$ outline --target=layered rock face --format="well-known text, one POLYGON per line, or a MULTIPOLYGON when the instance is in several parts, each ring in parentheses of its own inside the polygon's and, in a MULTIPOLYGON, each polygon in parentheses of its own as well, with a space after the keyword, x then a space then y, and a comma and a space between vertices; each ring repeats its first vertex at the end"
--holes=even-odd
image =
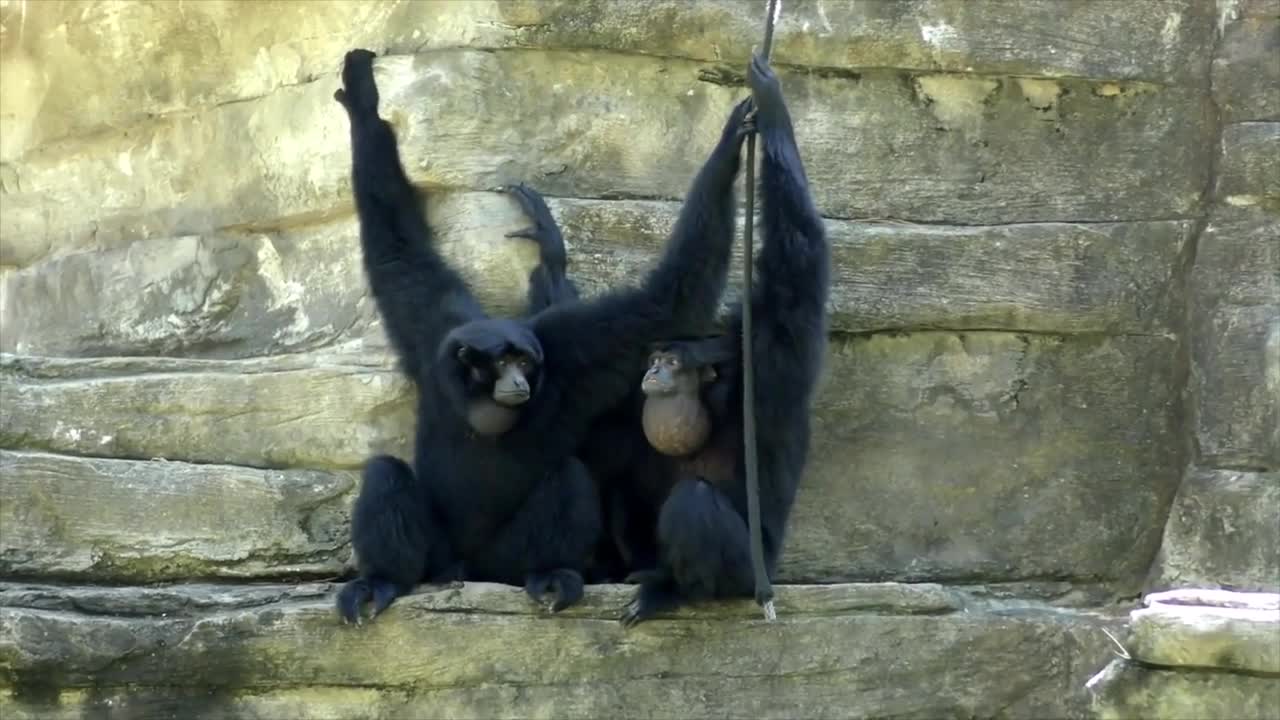
MULTIPOLYGON (((561 619, 540 617, 514 589, 480 584, 423 591, 364 629, 337 627, 327 593, 349 559, 348 522, 362 460, 375 452, 411 456, 414 390, 396 371, 363 275, 350 189, 347 121, 332 96, 343 51, 372 48, 384 104, 443 251, 495 313, 515 310, 538 254, 529 242, 502 237, 526 221, 496 186, 523 180, 545 193, 569 243, 570 272, 589 295, 632 279, 656 258, 689 181, 744 87, 744 62, 763 29, 763 1, 511 0, 500 2, 0 3, 0 713, 7 717, 668 717, 1080 717, 1098 709, 1084 683, 1110 659, 1138 594, 1187 586, 1280 592, 1280 4, 1273 0, 1083 2, 807 1, 784 3, 773 52, 833 251, 830 351, 815 411, 815 439, 780 573, 780 622, 765 626, 747 603, 708 606, 626 632, 611 621, 627 591, 606 586, 561 619)), ((1124 717, 1178 716, 1124 666, 1125 680, 1090 686, 1124 717)))
POLYGON ((1086 685, 1095 693, 1094 712, 1104 720, 1128 718, 1233 718, 1264 720, 1274 717, 1280 705, 1280 594, 1192 589, 1149 594, 1144 600, 1144 607, 1132 612, 1127 645, 1121 648, 1122 658, 1111 662, 1086 685))
POLYGON ((1094 710, 1101 718, 1274 718, 1280 707, 1280 94, 1280 4, 1274 0, 1219 1, 1219 39, 1212 64, 1211 89, 1221 129, 1213 182, 1209 191, 1188 284, 1189 430, 1195 451, 1174 502, 1146 589, 1154 591, 1133 614, 1119 657, 1089 682, 1094 710))

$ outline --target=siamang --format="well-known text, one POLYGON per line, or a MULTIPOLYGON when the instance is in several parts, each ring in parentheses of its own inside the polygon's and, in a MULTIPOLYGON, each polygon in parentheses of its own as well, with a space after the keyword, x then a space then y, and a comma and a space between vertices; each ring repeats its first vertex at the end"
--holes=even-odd
POLYGON ((375 616, 422 581, 476 580, 521 585, 536 603, 552 596, 551 611, 559 611, 583 597, 583 569, 602 532, 601 506, 595 485, 575 453, 594 418, 625 398, 652 342, 710 322, 726 282, 733 235, 734 187, 752 105, 749 97, 734 107, 717 144, 694 179, 664 255, 638 288, 616 290, 591 300, 554 300, 555 283, 547 284, 547 308, 523 319, 488 319, 463 280, 432 247, 430 231, 414 189, 404 173, 392 127, 379 117, 372 52, 354 49, 346 54, 337 99, 347 111, 351 130, 353 183, 365 268, 376 303, 404 372, 415 381, 419 394, 415 468, 385 455, 368 460, 354 511, 352 538, 359 575, 338 592, 337 606, 345 622, 359 621, 363 604, 372 601, 375 616))
MULTIPOLYGON (((628 627, 691 600, 753 596, 754 579, 749 540, 743 447, 741 304, 734 306, 726 335, 658 343, 632 401, 598 421, 595 434, 581 452, 605 493, 608 525, 629 582, 639 582, 638 590, 619 618, 628 627)), ((758 279, 751 296, 754 330, 751 342, 755 371, 761 523, 767 570, 773 576, 810 442, 810 406, 826 347, 830 257, 823 222, 813 203, 779 80, 765 60, 756 55, 747 70, 763 154, 760 181, 764 243, 756 262, 758 279)))

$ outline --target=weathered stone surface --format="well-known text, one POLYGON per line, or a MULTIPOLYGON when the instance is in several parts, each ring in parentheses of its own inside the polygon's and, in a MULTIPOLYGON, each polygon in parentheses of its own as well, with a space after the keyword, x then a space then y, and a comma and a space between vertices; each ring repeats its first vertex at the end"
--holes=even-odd
POLYGON ((1280 591, 1280 525, 1277 520, 1280 509, 1280 473, 1259 473, 1205 470, 1190 471, 1180 488, 1169 517, 1151 585, 1155 589, 1222 586, 1242 590, 1280 591))
POLYGON ((1280 24, 1280 16, 1274 15, 1269 17, 1246 17, 1230 23, 1225 28, 1212 68, 1214 97, 1221 111, 1223 120, 1228 122, 1272 120, 1280 120, 1280 24))
MULTIPOLYGON (((56 691, 36 698, 24 693, 0 696, 0 713, 8 720, 79 720, 106 715, 142 720, 202 717, 331 720, 373 720, 503 718, 646 718, 655 717, 708 718, 716 717, 793 718, 792 712, 810 712, 824 718, 864 718, 866 713, 901 711, 900 717, 915 720, 950 717, 1040 720, 1046 716, 1066 720, 1089 717, 1077 702, 1068 710, 1057 709, 1067 703, 1047 700, 1048 692, 1001 709, 925 697, 914 701, 863 685, 851 688, 843 675, 831 680, 815 677, 801 682, 757 677, 716 679, 659 677, 604 684, 595 681, 548 686, 482 685, 455 688, 389 689, 319 686, 236 692, 161 686, 56 691)), ((1006 697, 1003 693, 991 696, 996 702, 1006 697)))
POLYGON ((1113 584, 1102 581, 1033 579, 1026 581, 987 583, 948 582, 947 586, 969 593, 976 598, 987 599, 998 602, 1035 600, 1058 607, 1075 609, 1104 607, 1115 603, 1117 599, 1113 584))
MULTIPOLYGON (((101 253, 83 253, 0 275, 0 350, 25 354, 86 356, 156 354, 227 358, 309 350, 362 335, 377 318, 363 272, 356 223, 349 217, 323 225, 275 232, 149 240, 101 253)), ((1036 224, 983 227, 941 227, 828 220, 834 270, 829 308, 833 330, 858 331, 911 328, 980 328, 1075 333, 1171 333, 1177 326, 1183 305, 1175 275, 1192 230, 1190 221, 1078 225, 1036 224)), ((538 261, 533 243, 503 236, 526 222, 509 198, 484 192, 434 195, 429 208, 440 250, 468 279, 483 304, 495 313, 512 314, 523 308, 529 271, 538 261)), ((654 264, 680 208, 675 202, 551 199, 549 203, 563 226, 570 249, 570 273, 588 295, 632 283, 654 264)), ((741 273, 734 271, 727 301, 737 297, 741 273)))
POLYGON ((1192 273, 1192 347, 1193 377, 1198 399, 1196 431, 1202 465, 1256 470, 1280 468, 1280 215, 1255 207, 1217 209, 1200 240, 1196 263, 1192 273))
MULTIPOLYGON (((773 57, 780 63, 854 69, 888 67, 933 70, 1189 82, 1200 76, 1208 53, 1206 8, 1193 2, 1073 3, 1039 0, 1014 4, 923 2, 826 2, 802 0, 785 3, 775 31, 773 57)), ((604 48, 711 60, 744 57, 759 36, 765 6, 731 0, 691 3, 669 0, 640 4, 624 2, 551 3, 525 0, 514 4, 511 21, 527 25, 520 37, 522 43, 547 46, 604 48)))
MULTIPOLYGON (((869 70, 856 79, 782 69, 817 204, 830 216, 962 223, 1140 219, 1185 216, 1195 212, 1210 163, 1208 97, 1193 88, 1076 80, 1020 79, 1003 81, 948 74, 904 78, 892 70, 869 70)), ((588 53, 444 50, 420 55, 387 57, 378 61, 384 113, 396 119, 411 177, 429 186, 480 189, 518 180, 532 181, 551 195, 582 197, 632 196, 678 198, 715 141, 729 107, 745 90, 703 80, 705 65, 683 60, 614 54, 606 65, 588 53)), ((0 221, 0 263, 25 265, 46 254, 107 247, 138 238, 201 233, 217 227, 291 224, 330 214, 349 204, 347 121, 331 95, 336 81, 316 81, 198 114, 164 117, 129 130, 43 147, 6 166, 6 211, 0 221)))
MULTIPOLYGON (((313 600, 330 596, 333 587, 327 583, 257 583, 253 584, 205 583, 158 584, 139 586, 71 585, 48 585, 6 581, 0 583, 0 607, 13 607, 127 617, 198 617, 205 613, 255 607, 291 600, 313 600)), ((950 610, 956 602, 939 589, 933 596, 923 591, 910 596, 926 604, 931 597, 940 610, 950 610)), ((884 589, 887 596, 889 588, 902 587, 895 584, 882 584, 875 587, 884 589)), ((902 598, 905 593, 899 592, 890 596, 895 600, 902 598)))
POLYGON ((219 3, 192 3, 190 8, 174 3, 25 3, 21 10, 0 14, 0 25, 6 30, 6 80, 15 79, 15 88, 2 93, 5 140, 0 159, 12 160, 34 145, 145 121, 151 118, 254 99, 278 89, 314 82, 318 76, 332 77, 345 51, 353 47, 390 48, 402 53, 425 47, 503 47, 516 29, 502 24, 501 2, 438 3, 406 2, 353 4, 339 0, 320 0, 306 3, 255 3, 241 7, 219 3))
POLYGON ((1223 129, 1222 150, 1217 191, 1219 200, 1233 206, 1251 206, 1258 205, 1273 211, 1280 211, 1280 123, 1249 122, 1230 125, 1223 129))
POLYGON ((1225 27, 1232 21, 1245 18, 1280 17, 1280 0, 1218 0, 1219 10, 1219 21, 1221 26, 1225 27))
MULTIPOLYGON (((0 581, 0 607, 23 608, 56 611, 78 611, 104 615, 161 615, 179 617, 201 617, 213 612, 266 606, 283 602, 329 600, 339 585, 327 582, 285 584, 223 585, 187 583, 141 587, 59 586, 0 581)), ((929 616, 955 613, 977 604, 965 593, 933 583, 907 584, 887 582, 801 586, 780 586, 776 602, 780 615, 826 615, 882 612, 893 615, 929 616)), ((411 613, 431 612, 512 615, 535 615, 539 612, 519 588, 501 584, 472 582, 421 586, 403 602, 411 613)), ((563 618, 614 619, 634 587, 593 584, 583 602, 556 615, 563 618)), ((666 617, 671 620, 758 619, 760 610, 748 601, 693 604, 666 617)), ((983 606, 986 610, 998 611, 1001 605, 983 606)))
POLYGON ((1211 212, 1209 222, 1199 241, 1195 266, 1192 276, 1192 286, 1195 302, 1206 306, 1219 305, 1252 306, 1275 303, 1280 295, 1280 215, 1255 207, 1220 207, 1211 212))
POLYGON ((161 458, 206 463, 225 463, 264 467, 357 468, 374 451, 407 455, 414 409, 407 381, 393 369, 328 363, 325 358, 301 356, 238 362, 150 359, 53 360, 5 356, 0 359, 0 388, 6 411, 0 415, 0 447, 139 459, 161 458))
MULTIPOLYGON (((5 30, 6 88, 0 92, 0 160, 12 160, 35 144, 106 128, 116 128, 154 116, 246 100, 332 74, 346 48, 365 46, 401 53, 451 47, 502 48, 508 47, 587 48, 740 63, 759 36, 764 6, 732 0, 692 3, 676 0, 640 3, 628 0, 522 0, 518 2, 410 2, 357 4, 329 1, 233 7, 220 3, 113 4, 23 3, 0 13, 0 24, 5 30)), ((1211 9, 1188 0, 1065 4, 1051 0, 1028 1, 1006 6, 916 0, 892 3, 787 3, 775 34, 775 55, 785 63, 847 69, 869 67, 1189 82, 1203 74, 1211 41, 1211 9)))
POLYGON ((1174 379, 1174 342, 1152 338, 1072 338, 994 333, 924 333, 901 337, 877 336, 833 343, 826 381, 816 401, 812 460, 801 488, 783 567, 788 581, 870 579, 1012 580, 1049 577, 1104 578, 1136 587, 1159 543, 1165 513, 1177 487, 1183 461, 1177 429, 1178 393, 1174 379))
POLYGON ((1151 593, 1144 596, 1143 601, 1145 605, 1161 604, 1163 605, 1264 610, 1280 609, 1280 595, 1269 592, 1244 592, 1220 589, 1199 587, 1191 587, 1151 593))
MULTIPOLYGON (((83 253, 36 265, 0 277, 0 350, 25 354, 90 356, 151 354, 227 358, 307 350, 361 336, 377 318, 363 269, 358 228, 353 215, 316 226, 250 234, 229 233, 147 240, 99 253, 83 253)), ((523 311, 529 273, 539 262, 534 242, 504 235, 529 223, 512 199, 495 193, 433 193, 427 204, 440 253, 469 280, 478 299, 492 312, 508 315, 523 311)))
POLYGON ((332 574, 340 571, 342 551, 348 542, 345 498, 359 481, 354 473, 255 470, 243 467, 61 457, 47 454, 0 451, 0 527, 0 576, 66 576, 113 581, 149 581, 190 577, 241 577, 268 574, 332 574))
MULTIPOLYGON (((826 220, 833 267, 829 309, 832 329, 857 332, 912 328, 999 329, 1073 333, 1168 333, 1175 327, 1181 308, 1174 277, 1192 228, 1188 222, 1100 224, 1035 224, 988 227, 947 227, 826 220)), ((570 272, 585 293, 595 293, 630 282, 654 263, 677 216, 678 202, 602 202, 565 199, 549 202, 571 245, 570 272)), ((736 244, 728 300, 736 299, 740 290, 741 244, 736 244)), ((765 241, 758 228, 756 247, 765 241)))
POLYGON ((260 605, 166 616, 128 617, 9 606, 0 608, 0 682, 10 686, 5 711, 67 713, 49 701, 92 704, 115 696, 146 709, 176 698, 213 713, 305 711, 304 715, 372 718, 429 715, 433 717, 648 717, 656 711, 696 716, 748 715, 752 717, 1081 717, 1084 707, 1079 671, 1104 657, 1103 617, 1044 609, 1013 612, 956 611, 954 595, 933 587, 894 589, 883 586, 779 587, 779 622, 765 625, 749 601, 711 606, 625 632, 613 619, 632 590, 619 586, 592 587, 585 603, 554 619, 536 616, 520 589, 479 583, 405 597, 373 624, 358 628, 336 623, 330 597, 300 594, 260 605), (293 689, 301 683, 318 688, 313 696, 293 689))
MULTIPOLYGON (((371 308, 360 305, 364 282, 358 260, 345 246, 355 237, 321 233, 258 234, 247 238, 214 235, 147 240, 102 253, 82 253, 29 267, 0 279, 0 320, 6 326, 0 349, 26 354, 93 356, 97 355, 174 354, 211 355, 300 350, 335 341, 359 323, 367 326, 371 308)), ((354 230, 352 222, 341 229, 354 230)))
POLYGON ((1152 665, 1172 667, 1210 668, 1280 675, 1280 595, 1273 593, 1243 598, 1253 607, 1228 607, 1185 604, 1177 601, 1176 591, 1144 599, 1147 606, 1131 612, 1131 632, 1126 648, 1136 660, 1152 665), (1163 602, 1161 596, 1175 595, 1174 602, 1163 602))
POLYGON ((1132 720, 1136 718, 1158 718, 1162 720, 1204 720, 1209 717, 1236 720, 1273 720, 1280 703, 1280 683, 1274 678, 1225 673, 1172 671, 1144 668, 1122 660, 1114 660, 1101 672, 1089 681, 1089 688, 1093 695, 1092 709, 1099 720, 1132 720))
POLYGON ((1096 716, 1109 720, 1124 718, 1168 718, 1176 720, 1215 718, 1271 720, 1280 706, 1280 595, 1273 593, 1241 593, 1195 588, 1151 594, 1144 598, 1145 607, 1132 612, 1130 639, 1126 645, 1126 659, 1116 659, 1087 683, 1096 716))
MULTIPOLYGON (((780 588, 781 624, 763 626, 749 602, 697 610, 625 634, 611 621, 629 591, 604 587, 563 618, 535 618, 519 589, 471 586, 408 598, 371 628, 337 628, 328 585, 146 588, 0 586, 0 716, 31 717, 715 716, 1080 717, 1083 680, 1111 650, 1094 617, 1029 601, 1039 587, 1061 605, 1136 590, 1152 557, 1194 433, 1197 463, 1235 470, 1198 473, 1186 484, 1167 527, 1160 577, 1235 583, 1267 578, 1279 539, 1266 517, 1280 463, 1280 260, 1276 0, 786 2, 774 47, 821 209, 834 219, 833 329, 875 335, 834 341, 782 579, 928 578, 982 586, 973 596, 940 587, 780 588), (1188 241, 1215 167, 1217 206, 1202 242, 1188 241)), ((650 261, 688 180, 715 139, 761 25, 762 1, 513 0, 509 2, 248 3, 53 3, 0 2, 0 352, 68 356, 187 355, 184 359, 0 360, 0 574, 137 582, 181 577, 283 579, 334 572, 344 559, 355 468, 370 452, 409 453, 410 387, 392 369, 364 283, 351 213, 346 119, 331 99, 343 50, 358 46, 390 51, 377 70, 413 179, 437 193, 432 215, 450 258, 500 313, 518 307, 533 249, 500 236, 521 223, 492 185, 526 179, 547 193, 569 232, 574 274, 590 292, 634 278, 650 261)), ((1256 678, 1142 670, 1110 714, 1250 717, 1280 706, 1256 678)), ((1138 643, 1137 655, 1184 660, 1187 644, 1213 645, 1209 665, 1274 670, 1276 656, 1180 625, 1138 643)))
MULTIPOLYGON (((781 573, 785 582, 825 582, 884 578, 1011 581, 1061 576, 1134 585, 1148 566, 1181 470, 1181 449, 1174 430, 1177 393, 1173 378, 1174 341, 1148 337, 1072 338, 980 332, 864 338, 833 343, 823 390, 815 408, 815 437, 781 573)), ((272 467, 356 467, 373 451, 391 451, 406 457, 412 424, 406 384, 390 371, 363 369, 298 358, 239 362, 151 360, 42 361, 9 359, 2 375, 8 412, 0 420, 0 441, 4 446, 143 459, 152 457, 272 467)), ((345 537, 345 528, 326 532, 345 537)))

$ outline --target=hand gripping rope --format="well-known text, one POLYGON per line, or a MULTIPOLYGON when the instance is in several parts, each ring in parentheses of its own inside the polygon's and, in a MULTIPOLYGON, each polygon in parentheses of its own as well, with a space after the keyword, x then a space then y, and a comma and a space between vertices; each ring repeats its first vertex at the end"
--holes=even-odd
MULTIPOLYGON (((755 583, 755 600, 763 610, 766 621, 771 622, 776 619, 772 588, 765 562, 761 526, 755 412, 755 392, 752 344, 752 312, 753 244, 755 185, 755 155, 756 133, 747 137, 745 183, 745 199, 743 293, 742 313, 744 454, 751 552, 755 583)), ((775 22, 780 10, 780 0, 769 0, 762 56, 767 62, 770 54, 775 22)))

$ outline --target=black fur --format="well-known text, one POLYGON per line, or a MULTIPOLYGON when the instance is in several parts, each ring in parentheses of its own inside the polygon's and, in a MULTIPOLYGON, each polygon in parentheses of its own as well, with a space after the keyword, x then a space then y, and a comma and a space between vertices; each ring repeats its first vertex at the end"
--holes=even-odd
MULTIPOLYGON (((451 576, 460 566, 465 579, 521 584, 536 601, 549 592, 557 594, 553 610, 570 605, 582 596, 582 571, 601 533, 601 510, 596 488, 575 453, 596 416, 625 398, 643 366, 647 346, 660 338, 709 323, 726 280, 733 235, 734 187, 749 99, 735 108, 715 149, 694 180, 664 256, 639 288, 616 291, 588 302, 564 298, 568 290, 555 281, 530 295, 552 306, 521 320, 489 320, 463 281, 436 252, 416 194, 403 172, 392 128, 376 114, 378 99, 370 51, 354 50, 345 55, 343 89, 334 94, 348 111, 351 129, 354 189, 366 272, 388 334, 406 372, 417 384, 419 395, 415 472, 382 458, 371 460, 353 519, 353 543, 361 575, 338 594, 339 611, 346 621, 357 621, 362 604, 372 598, 384 608, 419 581, 451 576), (463 338, 471 348, 514 344, 542 358, 537 387, 513 428, 497 438, 475 435, 459 411, 467 390, 461 386, 456 347, 463 338)), ((535 206, 535 228, 546 220, 535 206)))
MULTIPOLYGON (((754 596, 754 580, 749 541, 742 435, 741 305, 736 306, 725 336, 697 341, 668 343, 687 367, 713 365, 719 378, 703 389, 703 399, 712 417, 712 434, 704 448, 690 458, 669 458, 650 449, 636 420, 642 397, 636 394, 623 409, 599 423, 597 440, 612 443, 608 461, 583 449, 607 496, 612 534, 624 564, 640 587, 620 619, 629 626, 691 600, 754 596), (637 455, 619 451, 618 447, 639 448, 637 455)), ((755 368, 757 435, 761 518, 767 570, 773 576, 810 442, 810 406, 826 347, 830 255, 822 220, 812 201, 788 111, 777 78, 762 58, 754 57, 748 73, 757 112, 755 122, 763 155, 760 182, 764 243, 755 261, 757 277, 751 298, 755 332, 751 344, 755 368)))
POLYGON ((540 264, 531 271, 529 279, 527 314, 533 314, 550 306, 579 298, 579 290, 567 276, 567 255, 560 229, 541 195, 524 184, 508 187, 507 191, 517 200, 524 212, 533 222, 530 226, 507 234, 507 237, 521 237, 535 240, 540 248, 540 264))

